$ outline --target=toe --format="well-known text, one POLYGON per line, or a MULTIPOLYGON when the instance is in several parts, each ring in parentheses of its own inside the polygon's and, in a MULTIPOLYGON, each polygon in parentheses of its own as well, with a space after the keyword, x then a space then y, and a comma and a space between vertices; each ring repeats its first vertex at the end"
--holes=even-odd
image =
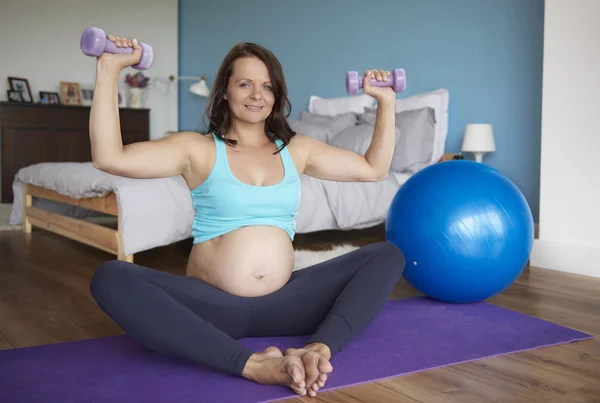
POLYGON ((279 348, 272 346, 264 350, 263 354, 264 353, 266 357, 283 357, 283 353, 281 352, 279 348))
POLYGON ((329 361, 324 357, 323 356, 319 356, 318 367, 319 371, 326 374, 332 372, 333 368, 329 361))
POLYGON ((325 384, 327 380, 327 374, 321 374, 318 378, 317 382, 316 383, 319 387, 320 388, 324 387, 325 384))
POLYGON ((297 386, 300 387, 304 387, 305 385, 305 374, 302 367, 299 363, 292 363, 289 367, 289 373, 292 379, 292 383, 297 386))
POLYGON ((299 395, 303 395, 302 396, 307 394, 306 388, 304 387, 291 386, 291 389, 296 393, 299 395))
POLYGON ((307 385, 312 385, 316 381, 320 374, 318 367, 318 360, 319 356, 315 353, 314 356, 307 357, 309 360, 304 361, 305 367, 305 371, 306 375, 305 376, 307 385))

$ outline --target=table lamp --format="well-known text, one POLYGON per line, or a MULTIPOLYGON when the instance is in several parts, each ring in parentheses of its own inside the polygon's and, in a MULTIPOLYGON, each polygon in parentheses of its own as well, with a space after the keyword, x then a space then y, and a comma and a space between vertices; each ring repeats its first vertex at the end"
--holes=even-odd
POLYGON ((470 152, 474 153, 475 159, 478 162, 482 163, 483 154, 487 152, 492 152, 496 151, 494 138, 493 129, 491 124, 468 124, 466 128, 463 140, 462 147, 462 152, 470 152))

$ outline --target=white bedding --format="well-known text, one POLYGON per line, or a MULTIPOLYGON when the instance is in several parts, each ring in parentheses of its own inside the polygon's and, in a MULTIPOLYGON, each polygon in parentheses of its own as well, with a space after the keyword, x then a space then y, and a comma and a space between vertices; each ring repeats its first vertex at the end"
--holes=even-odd
MULTIPOLYGON (((128 255, 175 242, 191 237, 191 227, 194 214, 190 193, 185 180, 180 176, 156 179, 133 179, 111 175, 97 169, 90 163, 63 162, 59 163, 42 163, 22 168, 17 174, 13 183, 14 201, 10 223, 14 225, 22 223, 22 183, 28 183, 50 189, 73 198, 102 197, 114 191, 117 197, 120 217, 120 228, 123 238, 124 253, 128 255)), ((356 229, 376 225, 384 221, 391 201, 398 189, 411 175, 405 174, 391 174, 385 180, 369 183, 323 181, 306 175, 302 176, 302 187, 300 207, 297 217, 297 233, 305 233, 331 229, 356 229)), ((91 212, 77 207, 34 199, 35 206, 79 218, 88 216, 91 212)))

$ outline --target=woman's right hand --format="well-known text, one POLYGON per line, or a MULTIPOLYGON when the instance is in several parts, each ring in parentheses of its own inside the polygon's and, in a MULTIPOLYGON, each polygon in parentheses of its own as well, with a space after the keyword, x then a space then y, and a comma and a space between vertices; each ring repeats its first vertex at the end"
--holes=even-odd
POLYGON ((119 48, 132 48, 134 53, 128 54, 120 54, 102 53, 97 59, 98 65, 115 68, 118 72, 122 69, 136 64, 140 61, 142 54, 142 48, 139 44, 136 39, 131 40, 127 38, 111 35, 107 35, 107 39, 111 41, 119 48))

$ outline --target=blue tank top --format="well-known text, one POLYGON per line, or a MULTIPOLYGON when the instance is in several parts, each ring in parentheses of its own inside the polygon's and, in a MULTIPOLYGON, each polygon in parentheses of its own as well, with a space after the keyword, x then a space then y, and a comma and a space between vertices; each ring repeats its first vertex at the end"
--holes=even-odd
MULTIPOLYGON (((232 172, 229 165, 226 150, 227 145, 212 133, 215 142, 216 150, 216 158, 212 171, 204 182, 191 191, 192 199, 195 215, 192 226, 193 244, 200 243, 245 226, 258 225, 269 225, 281 228, 287 232, 291 240, 295 238, 296 218, 300 201, 301 189, 301 181, 297 170, 286 147, 278 154, 283 162, 284 172, 284 179, 277 184, 268 186, 255 186, 244 183, 237 179, 232 172)), ((275 139, 278 148, 284 144, 281 140, 275 139)))

